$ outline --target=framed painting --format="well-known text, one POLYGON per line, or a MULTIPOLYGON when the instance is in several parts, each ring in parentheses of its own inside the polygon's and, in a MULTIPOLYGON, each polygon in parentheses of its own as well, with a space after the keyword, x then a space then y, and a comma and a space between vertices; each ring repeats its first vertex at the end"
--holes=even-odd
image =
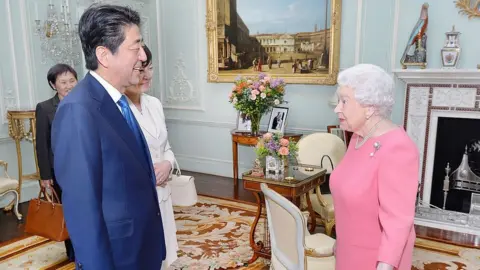
POLYGON ((341 0, 308 0, 304 1, 286 0, 206 0, 207 4, 206 26, 208 47, 208 82, 233 82, 238 75, 247 76, 253 76, 261 72, 267 73, 272 77, 281 77, 289 84, 308 84, 335 85, 339 69, 341 13, 341 0))

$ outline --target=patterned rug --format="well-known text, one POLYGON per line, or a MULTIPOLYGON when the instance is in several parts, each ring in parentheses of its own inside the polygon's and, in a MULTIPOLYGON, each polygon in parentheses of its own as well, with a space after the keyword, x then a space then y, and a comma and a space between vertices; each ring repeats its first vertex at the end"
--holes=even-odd
MULTIPOLYGON (((256 207, 249 204, 207 197, 199 195, 199 202, 194 207, 175 207, 175 213, 177 229, 177 236, 180 248, 179 258, 169 269, 199 270, 216 269, 263 270, 268 269, 268 262, 260 259, 247 267, 246 263, 252 255, 252 251, 249 246, 249 230, 254 218, 256 207)), ((74 264, 66 261, 65 249, 63 243, 53 242, 40 237, 31 236, 0 247, 0 269, 23 270, 46 269, 74 270, 74 264)), ((480 250, 467 248, 421 239, 417 239, 413 257, 413 265, 412 270, 480 270, 480 250)), ((257 238, 263 234, 263 226, 259 223, 257 238)))
MULTIPOLYGON (((253 222, 256 206, 248 204, 202 196, 199 196, 199 202, 193 207, 174 207, 177 230, 177 237, 180 249, 179 258, 169 269, 201 270, 212 269, 232 269, 253 270, 268 269, 266 261, 260 259, 248 266, 246 262, 252 257, 253 253, 249 245, 249 235, 250 227, 253 222)), ((66 261, 64 244, 50 241, 41 237, 32 236, 7 245, 0 248, 0 269, 30 269, 52 269, 71 270, 75 269, 74 264, 66 261)), ((261 237, 263 233, 263 223, 261 219, 258 226, 258 233, 256 237, 261 237)))

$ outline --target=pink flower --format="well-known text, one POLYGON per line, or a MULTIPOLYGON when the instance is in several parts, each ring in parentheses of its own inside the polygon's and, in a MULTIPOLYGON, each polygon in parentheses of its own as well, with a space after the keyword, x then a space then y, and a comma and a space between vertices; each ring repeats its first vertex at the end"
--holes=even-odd
POLYGON ((270 77, 266 76, 268 77, 264 77, 264 79, 267 83, 268 82, 270 81, 270 77))
POLYGON ((249 85, 253 83, 253 81, 251 80, 247 80, 247 84, 249 84, 249 85))
POLYGON ((273 135, 271 134, 273 133, 266 133, 263 135, 263 139, 267 141, 271 139, 273 135))
POLYGON ((232 88, 233 91, 235 91, 237 87, 236 85, 233 85, 232 88))
POLYGON ((289 153, 289 151, 287 147, 282 146, 278 151, 279 154, 285 156, 287 156, 289 153))
POLYGON ((261 85, 259 88, 259 90, 263 92, 266 88, 264 87, 266 86, 261 85))
POLYGON ((230 92, 229 95, 229 99, 231 99, 233 95, 233 92, 230 92))
POLYGON ((286 147, 289 145, 289 140, 288 140, 284 138, 280 139, 280 145, 286 147))
POLYGON ((258 95, 261 93, 257 90, 252 90, 251 94, 252 93, 254 95, 258 95))

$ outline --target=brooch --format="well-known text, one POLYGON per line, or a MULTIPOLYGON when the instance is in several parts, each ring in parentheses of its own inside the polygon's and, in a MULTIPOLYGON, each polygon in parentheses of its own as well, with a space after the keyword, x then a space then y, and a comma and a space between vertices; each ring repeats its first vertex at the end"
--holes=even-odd
POLYGON ((374 151, 370 153, 370 157, 373 157, 378 150, 379 150, 381 146, 380 142, 376 142, 373 144, 374 150, 374 151))

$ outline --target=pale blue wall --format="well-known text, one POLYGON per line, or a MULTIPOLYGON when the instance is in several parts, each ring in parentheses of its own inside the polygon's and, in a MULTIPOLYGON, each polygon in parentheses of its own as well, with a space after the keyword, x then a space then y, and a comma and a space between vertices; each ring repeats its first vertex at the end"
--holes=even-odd
MULTIPOLYGON (((175 72, 174 68, 175 58, 182 53, 186 62, 185 73, 196 89, 202 93, 204 111, 196 111, 172 109, 166 109, 171 143, 181 164, 185 169, 228 176, 232 176, 230 129, 234 127, 236 112, 226 100, 231 84, 206 83, 207 57, 206 37, 204 25, 205 11, 205 1, 189 1, 170 1, 164 6, 161 18, 164 23, 162 35, 164 55, 165 83, 169 84, 175 72), (195 20, 200 27, 200 35, 195 33, 199 28, 192 25, 195 20)), ((390 71, 400 68, 399 60, 408 37, 419 16, 421 7, 424 1, 408 0, 343 0, 340 63, 342 69, 353 65, 357 62, 376 64, 390 71), (357 30, 361 36, 357 45, 357 30)), ((456 24, 456 29, 462 32, 461 41, 463 52, 458 68, 476 68, 476 64, 480 62, 480 54, 478 33, 480 19, 469 20, 464 16, 459 15, 452 1, 430 1, 430 25, 428 31, 429 68, 440 68, 440 50, 443 45, 445 32, 450 30, 452 25, 456 24)), ((306 133, 325 130, 327 125, 336 124, 336 118, 327 102, 335 90, 333 86, 288 85, 286 98, 289 102, 288 130, 306 133)), ((404 84, 397 80, 397 102, 392 117, 396 123, 401 124, 403 120, 404 84)), ((241 171, 249 168, 254 157, 252 149, 240 147, 239 155, 241 171)))
MULTIPOLYGON (((153 95, 162 98, 165 108, 170 140, 181 166, 185 169, 228 176, 232 174, 230 130, 235 126, 236 113, 227 100, 228 91, 231 87, 231 83, 223 84, 207 83, 207 43, 205 29, 205 0, 185 0, 165 1, 159 0, 113 1, 108 2, 133 3, 139 7, 147 24, 145 33, 147 42, 154 54, 155 68, 158 72, 154 82, 153 95), (181 85, 197 93, 197 97, 184 102, 172 100, 181 85), (178 65, 178 59, 183 60, 184 66, 178 65)), ((390 71, 395 68, 400 68, 399 59, 412 28, 419 16, 420 8, 424 1, 414 0, 344 0, 342 11, 340 67, 344 69, 358 62, 367 62, 377 64, 390 71)), ((34 3, 38 3, 39 17, 45 19, 47 0, 2 0, 0 6, 0 34, 4 39, 0 46, 0 93, 1 117, 6 104, 5 93, 12 89, 20 102, 16 106, 31 109, 37 102, 47 99, 53 94, 46 83, 45 77, 48 69, 53 63, 41 64, 38 40, 31 33, 34 17, 34 3)), ((450 30, 453 23, 462 34, 460 40, 463 50, 459 68, 475 68, 480 61, 479 37, 480 19, 468 20, 466 16, 459 15, 453 1, 430 1, 428 38, 428 68, 440 68, 440 50, 443 45, 445 32, 450 30)), ((288 85, 286 97, 290 108, 287 127, 290 131, 306 133, 324 131, 327 125, 336 124, 336 118, 328 102, 335 90, 335 86, 288 85)), ((2 119, 0 126, 0 159, 9 160, 12 172, 16 172, 16 158, 14 145, 8 137, 7 126, 2 119)), ((404 85, 397 81, 397 103, 392 117, 396 123, 402 123, 403 113, 404 85)), ((239 147, 241 171, 249 168, 254 157, 252 149, 239 147)), ((27 171, 33 168, 33 152, 26 150, 25 155, 27 171)), ((81 0, 78 10, 82 10, 89 0, 81 0)), ((77 10, 76 4, 71 2, 72 10, 77 10)), ((77 67, 79 73, 83 74, 82 67, 77 67)), ((57 6, 61 0, 52 0, 57 6)), ((31 148, 27 142, 26 149, 31 148)))

